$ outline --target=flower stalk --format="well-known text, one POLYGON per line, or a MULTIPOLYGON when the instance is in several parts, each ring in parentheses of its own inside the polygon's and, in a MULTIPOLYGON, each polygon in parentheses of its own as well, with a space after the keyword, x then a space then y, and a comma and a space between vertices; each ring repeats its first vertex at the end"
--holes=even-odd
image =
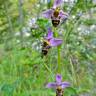
MULTIPOLYGON (((60 73, 61 73, 61 59, 60 52, 61 46, 59 46, 61 45, 57 46, 57 59, 58 67, 57 72, 60 73)), ((58 33, 56 32, 57 28, 54 28, 54 37, 58 37, 58 33)))
POLYGON ((60 65, 61 61, 60 51, 61 47, 60 49, 61 46, 59 46, 57 47, 58 55, 58 73, 62 73, 60 72, 61 68, 61 63, 60 65))

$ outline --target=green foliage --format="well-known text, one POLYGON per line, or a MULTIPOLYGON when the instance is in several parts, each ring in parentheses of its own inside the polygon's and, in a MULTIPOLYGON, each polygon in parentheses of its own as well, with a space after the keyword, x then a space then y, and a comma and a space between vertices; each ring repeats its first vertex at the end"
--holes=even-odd
POLYGON ((45 36, 43 35, 47 33, 47 30, 45 30, 49 27, 48 24, 49 26, 48 20, 41 19, 37 19, 37 23, 38 27, 37 29, 31 28, 32 32, 32 36, 36 38, 39 38, 45 36), (38 32, 38 30, 39 30, 39 31, 38 32))
POLYGON ((64 90, 64 95, 69 96, 77 96, 78 95, 76 89, 75 89, 71 87, 67 88, 64 90))

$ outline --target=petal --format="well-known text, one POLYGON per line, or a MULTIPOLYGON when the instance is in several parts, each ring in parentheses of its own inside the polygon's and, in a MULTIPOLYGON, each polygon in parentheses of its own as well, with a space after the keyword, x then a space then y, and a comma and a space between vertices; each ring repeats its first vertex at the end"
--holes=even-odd
POLYGON ((48 33, 47 37, 44 38, 48 40, 53 38, 53 33, 51 28, 48 28, 48 33))
POLYGON ((52 15, 53 11, 54 10, 50 9, 46 11, 44 11, 42 15, 43 15, 43 17, 50 19, 52 15))
POLYGON ((53 33, 51 28, 48 28, 48 33, 47 37, 50 39, 53 38, 53 33))
POLYGON ((68 14, 65 12, 62 11, 64 10, 60 10, 59 15, 61 18, 62 19, 67 19, 68 18, 68 14))
POLYGON ((53 9, 54 8, 58 7, 62 4, 63 0, 55 0, 53 5, 53 9))
POLYGON ((62 80, 62 76, 59 74, 56 75, 56 80, 57 84, 61 84, 62 80))
POLYGON ((61 86, 63 87, 61 88, 65 88, 70 86, 70 83, 68 82, 62 82, 61 86))
POLYGON ((63 40, 61 39, 54 38, 50 40, 50 45, 53 46, 57 46, 62 44, 63 40))
POLYGON ((52 83, 48 83, 46 86, 46 88, 56 88, 57 84, 54 82, 50 82, 52 83))

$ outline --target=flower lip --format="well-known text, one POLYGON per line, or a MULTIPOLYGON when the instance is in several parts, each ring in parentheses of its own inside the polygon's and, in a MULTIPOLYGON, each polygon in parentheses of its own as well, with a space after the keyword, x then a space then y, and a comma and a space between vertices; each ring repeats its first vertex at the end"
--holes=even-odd
POLYGON ((50 45, 50 41, 45 39, 44 38, 44 42, 48 45, 50 45))

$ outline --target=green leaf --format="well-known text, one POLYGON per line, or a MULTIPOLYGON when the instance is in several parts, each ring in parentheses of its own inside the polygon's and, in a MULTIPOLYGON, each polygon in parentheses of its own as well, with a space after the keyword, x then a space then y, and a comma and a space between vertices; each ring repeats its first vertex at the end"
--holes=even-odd
POLYGON ((64 90, 64 96, 77 96, 77 90, 75 88, 69 87, 65 89, 64 90))

